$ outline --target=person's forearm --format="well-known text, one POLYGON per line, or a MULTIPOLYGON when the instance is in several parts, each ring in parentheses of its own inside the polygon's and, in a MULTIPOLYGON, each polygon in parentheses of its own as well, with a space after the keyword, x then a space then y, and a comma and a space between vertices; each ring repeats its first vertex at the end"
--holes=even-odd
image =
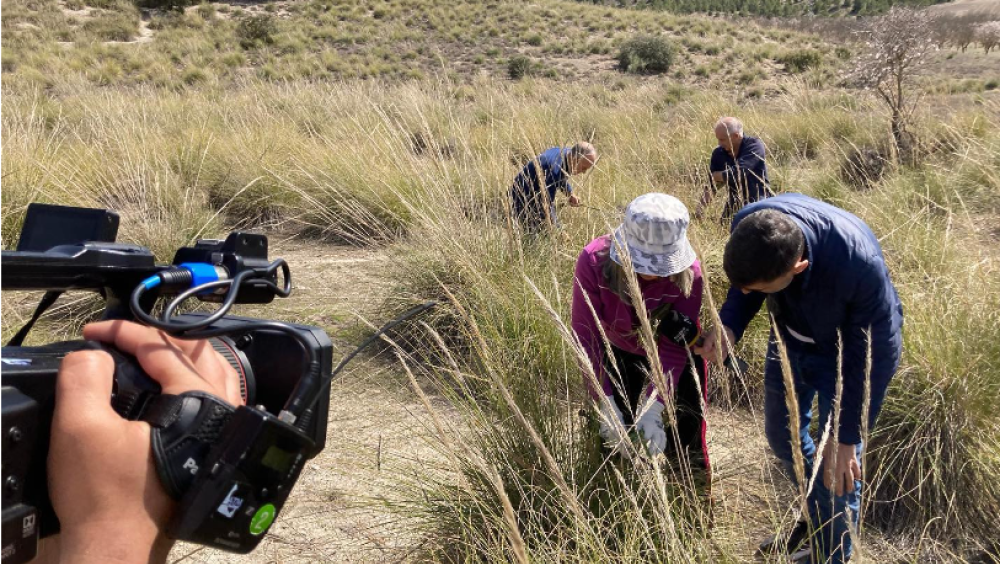
POLYGON ((744 295, 741 290, 731 287, 729 291, 725 302, 720 311, 720 319, 725 326, 732 330, 737 341, 741 339, 746 328, 753 317, 760 309, 765 299, 765 295, 759 292, 752 292, 744 295))
POLYGON ((166 562, 173 542, 164 535, 148 527, 134 526, 125 527, 120 525, 108 525, 116 531, 98 526, 87 531, 65 532, 58 537, 58 561, 62 564, 162 564, 166 562))

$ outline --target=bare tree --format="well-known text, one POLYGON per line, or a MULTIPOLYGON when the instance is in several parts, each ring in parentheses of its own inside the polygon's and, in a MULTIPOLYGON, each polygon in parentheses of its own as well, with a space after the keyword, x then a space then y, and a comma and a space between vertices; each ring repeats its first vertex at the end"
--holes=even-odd
POLYGON ((975 40, 975 30, 976 26, 984 21, 989 21, 984 12, 968 12, 957 15, 939 15, 936 27, 943 31, 947 43, 958 48, 964 53, 975 40))
POLYGON ((911 87, 917 71, 926 65, 931 56, 938 48, 934 40, 932 16, 926 12, 907 8, 893 7, 885 15, 869 19, 859 33, 863 45, 863 51, 856 60, 851 77, 856 84, 872 91, 886 104, 891 114, 891 130, 898 154, 904 160, 908 160, 912 155, 913 144, 911 135, 907 132, 907 125, 919 96, 911 87))
POLYGON ((980 25, 976 27, 975 34, 976 39, 982 46, 987 54, 995 47, 1000 46, 1000 21, 992 21, 980 25))

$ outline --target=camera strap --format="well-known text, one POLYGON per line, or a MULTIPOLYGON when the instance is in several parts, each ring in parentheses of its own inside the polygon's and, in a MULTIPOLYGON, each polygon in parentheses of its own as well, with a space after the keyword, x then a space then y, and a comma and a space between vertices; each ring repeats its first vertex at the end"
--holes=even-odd
POLYGON ((29 321, 11 338, 5 346, 11 347, 14 346, 21 346, 24 340, 34 325, 46 310, 62 295, 63 291, 59 290, 52 290, 45 293, 41 299, 29 321))
POLYGON ((180 499, 192 484, 210 450, 219 440, 221 434, 235 411, 234 407, 217 397, 200 391, 194 391, 176 395, 163 394, 153 397, 144 410, 140 420, 148 422, 152 427, 152 449, 158 475, 165 490, 173 499, 180 499))

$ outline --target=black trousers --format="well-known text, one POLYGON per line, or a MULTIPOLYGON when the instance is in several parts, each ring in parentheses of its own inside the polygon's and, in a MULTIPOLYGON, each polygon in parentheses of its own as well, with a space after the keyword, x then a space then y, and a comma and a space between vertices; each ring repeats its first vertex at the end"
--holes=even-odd
MULTIPOLYGON (((710 472, 710 464, 706 440, 707 424, 703 406, 707 401, 707 368, 704 360, 696 354, 693 364, 689 362, 681 375, 674 394, 678 442, 674 440, 673 433, 669 428, 668 416, 664 416, 664 425, 667 430, 667 440, 666 457, 676 460, 682 455, 687 457, 692 468, 710 472), (677 442, 684 453, 677 453, 677 442)), ((627 352, 615 347, 610 347, 622 379, 620 392, 619 386, 613 386, 615 400, 624 417, 626 429, 634 424, 633 415, 637 412, 638 402, 646 388, 650 366, 646 356, 627 352)), ((605 355, 605 368, 614 380, 618 374, 605 355)))

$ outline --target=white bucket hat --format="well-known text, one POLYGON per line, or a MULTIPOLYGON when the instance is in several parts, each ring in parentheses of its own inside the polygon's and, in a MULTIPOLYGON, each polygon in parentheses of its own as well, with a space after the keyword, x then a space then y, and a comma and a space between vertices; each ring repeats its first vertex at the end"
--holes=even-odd
POLYGON ((628 250, 635 273, 662 277, 666 277, 683 271, 694 263, 696 256, 686 236, 686 231, 690 221, 687 207, 675 197, 660 193, 649 193, 638 197, 628 205, 622 225, 614 231, 609 257, 621 266, 623 262, 619 254, 619 247, 628 250))

